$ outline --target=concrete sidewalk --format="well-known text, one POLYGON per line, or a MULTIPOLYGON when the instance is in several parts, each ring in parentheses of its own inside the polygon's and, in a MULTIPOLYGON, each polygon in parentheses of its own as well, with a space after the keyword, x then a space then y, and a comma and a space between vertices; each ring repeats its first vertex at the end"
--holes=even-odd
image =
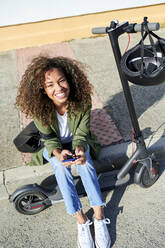
MULTIPOLYGON (((114 135, 112 140, 101 149, 100 158, 105 167, 109 165, 107 161, 116 165, 120 165, 132 154, 131 133, 132 127, 118 74, 111 47, 107 36, 103 37, 98 37, 94 39, 79 39, 64 43, 59 43, 54 45, 23 49, 14 50, 0 53, 1 68, 0 71, 0 87, 1 107, 0 111, 1 117, 1 140, 0 189, 0 199, 7 199, 9 195, 19 186, 29 183, 39 182, 46 177, 53 173, 49 164, 37 167, 25 167, 23 162, 22 155, 17 151, 12 142, 13 138, 19 133, 21 125, 27 123, 13 107, 15 99, 18 82, 23 72, 33 56, 37 56, 40 52, 52 55, 59 55, 75 57, 87 65, 87 71, 89 78, 97 93, 94 98, 95 104, 95 109, 104 107, 107 111, 112 128, 107 131, 111 132, 114 131, 114 135), (122 143, 119 137, 121 133, 122 143), (114 136, 118 133, 116 140, 114 136)), ((158 158, 163 158, 165 154, 165 114, 164 110, 165 98, 165 83, 157 86, 147 87, 137 86, 130 84, 131 90, 135 104, 136 111, 140 126, 146 140, 147 145, 151 151, 155 151, 158 158)), ((127 35, 123 35, 124 36, 119 39, 122 53, 127 45, 127 35)), ((131 36, 131 42, 130 47, 138 42, 141 38, 137 33, 131 36)), ((165 29, 161 29, 156 33, 162 37, 165 37, 165 29)))

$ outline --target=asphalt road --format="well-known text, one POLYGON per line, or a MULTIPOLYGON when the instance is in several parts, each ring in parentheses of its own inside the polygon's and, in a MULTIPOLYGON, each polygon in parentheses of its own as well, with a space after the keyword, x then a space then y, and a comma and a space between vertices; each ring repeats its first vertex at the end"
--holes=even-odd
MULTIPOLYGON (((112 248, 161 248, 165 247, 165 213, 164 208, 165 204, 165 187, 164 183, 165 179, 165 161, 161 161, 161 175, 157 182, 151 187, 147 189, 142 188, 134 184, 131 184, 117 188, 109 192, 104 193, 103 195, 106 200, 107 205, 105 209, 105 215, 111 219, 111 223, 108 227, 112 240, 112 248)), ((36 215, 32 216, 22 215, 15 210, 12 204, 11 204, 7 200, 3 201, 0 201, 0 248, 52 248, 77 248, 77 229, 75 219, 66 214, 64 203, 59 203, 36 215)), ((92 218, 92 211, 89 206, 87 198, 85 196, 82 200, 84 210, 89 218, 92 218)))

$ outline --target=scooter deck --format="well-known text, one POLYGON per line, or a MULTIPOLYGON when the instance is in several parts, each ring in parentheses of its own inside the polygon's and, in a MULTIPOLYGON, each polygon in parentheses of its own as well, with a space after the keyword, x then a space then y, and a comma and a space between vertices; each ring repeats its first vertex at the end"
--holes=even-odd
POLYGON ((100 185, 101 191, 104 191, 109 190, 122 185, 127 183, 130 179, 130 175, 128 172, 125 177, 121 179, 117 179, 117 175, 119 171, 120 170, 113 170, 115 171, 111 171, 99 174, 98 176, 98 180, 100 185))
MULTIPOLYGON (((100 185, 101 191, 103 192, 105 191, 114 189, 114 188, 122 185, 127 183, 129 181, 130 177, 130 175, 128 174, 123 178, 119 180, 117 180, 117 177, 118 171, 116 170, 107 172, 103 173, 100 173, 98 176, 98 181, 100 185)), ((78 194, 80 198, 81 197, 86 196, 86 193, 80 177, 79 179, 79 177, 74 179, 74 183, 78 194)), ((60 190, 58 186, 57 184, 54 189, 56 193, 49 197, 49 198, 52 202, 52 204, 63 201, 63 198, 60 190)))

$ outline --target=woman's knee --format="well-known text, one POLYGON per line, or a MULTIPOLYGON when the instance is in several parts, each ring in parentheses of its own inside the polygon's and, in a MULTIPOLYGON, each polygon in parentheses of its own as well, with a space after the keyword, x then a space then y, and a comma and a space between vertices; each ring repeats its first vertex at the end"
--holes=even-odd
POLYGON ((88 173, 90 175, 96 172, 95 171, 95 170, 92 162, 90 161, 86 161, 86 163, 82 165, 77 165, 77 169, 80 176, 85 176, 86 175, 87 177, 88 173))

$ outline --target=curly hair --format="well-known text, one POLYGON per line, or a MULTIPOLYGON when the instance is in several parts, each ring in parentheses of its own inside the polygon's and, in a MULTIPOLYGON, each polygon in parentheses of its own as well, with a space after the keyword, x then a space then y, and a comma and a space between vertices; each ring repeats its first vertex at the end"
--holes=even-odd
POLYGON ((35 118, 41 121, 43 125, 48 126, 52 123, 54 116, 55 106, 53 102, 44 92, 44 87, 45 73, 50 70, 54 68, 58 69, 63 73, 67 80, 69 84, 70 88, 70 94, 68 98, 67 104, 67 108, 69 112, 75 113, 78 111, 85 110, 85 108, 91 104, 92 85, 89 82, 80 62, 64 57, 52 57, 39 56, 34 58, 26 70, 22 78, 19 86, 15 104, 15 106, 19 108, 21 112, 25 113, 26 117, 35 118))

